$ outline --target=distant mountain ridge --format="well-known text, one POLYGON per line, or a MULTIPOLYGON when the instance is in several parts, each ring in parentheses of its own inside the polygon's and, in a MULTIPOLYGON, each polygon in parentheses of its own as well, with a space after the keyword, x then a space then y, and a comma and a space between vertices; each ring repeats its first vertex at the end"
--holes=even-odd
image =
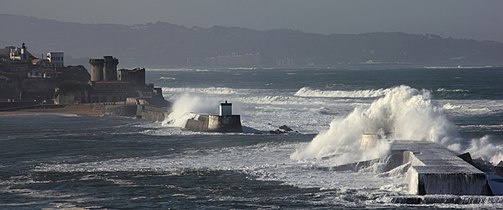
POLYGON ((215 26, 210 28, 188 27, 162 22, 134 25, 72 23, 15 15, 0 14, 0 46, 19 45, 24 42, 35 56, 50 50, 64 51, 70 63, 86 64, 89 57, 100 57, 104 55, 112 55, 118 58, 123 66, 147 66, 151 67, 180 66, 237 65, 243 64, 261 66, 293 66, 352 64, 378 64, 382 63, 422 65, 503 65, 503 43, 492 41, 481 41, 440 37, 436 35, 416 35, 397 32, 391 33, 341 34, 326 35, 281 29, 262 31, 236 27, 215 26), (255 56, 252 61, 242 61, 248 59, 240 56, 247 54, 255 56), (233 59, 232 62, 214 62, 219 59, 233 59))

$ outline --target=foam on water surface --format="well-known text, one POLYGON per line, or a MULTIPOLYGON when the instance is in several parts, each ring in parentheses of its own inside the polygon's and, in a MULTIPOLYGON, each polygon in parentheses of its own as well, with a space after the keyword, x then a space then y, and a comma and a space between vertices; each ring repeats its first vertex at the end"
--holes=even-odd
POLYGON ((42 172, 107 172, 130 171, 148 171, 173 172, 187 170, 224 170, 238 171, 249 175, 255 179, 269 181, 280 181, 286 184, 304 188, 342 189, 340 188, 361 189, 365 188, 372 189, 378 189, 383 186, 395 184, 393 177, 384 178, 372 173, 363 173, 331 171, 329 166, 323 163, 305 162, 300 163, 290 160, 289 155, 292 150, 299 145, 286 143, 282 144, 268 143, 242 147, 233 147, 205 150, 192 150, 179 154, 171 156, 162 156, 147 158, 126 158, 95 162, 87 162, 75 164, 45 164, 36 167, 35 171, 42 172), (356 182, 355 178, 361 181, 356 182))

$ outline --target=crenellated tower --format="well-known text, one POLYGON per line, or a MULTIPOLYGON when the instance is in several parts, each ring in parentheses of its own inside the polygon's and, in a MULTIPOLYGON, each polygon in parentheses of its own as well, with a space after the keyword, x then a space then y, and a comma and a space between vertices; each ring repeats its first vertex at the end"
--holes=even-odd
POLYGON ((89 62, 92 66, 91 71, 91 81, 95 82, 98 81, 103 81, 103 77, 104 73, 103 68, 104 70, 104 59, 90 59, 89 62))
POLYGON ((119 62, 118 59, 111 56, 104 56, 104 60, 103 79, 105 81, 117 81, 117 66, 119 62))

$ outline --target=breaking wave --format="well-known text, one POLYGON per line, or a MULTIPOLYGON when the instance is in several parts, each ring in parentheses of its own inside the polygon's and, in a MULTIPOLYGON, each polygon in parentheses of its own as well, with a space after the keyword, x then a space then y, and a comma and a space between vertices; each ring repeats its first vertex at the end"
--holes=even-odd
POLYGON ((450 89, 440 88, 435 91, 437 92, 460 92, 464 93, 469 92, 469 90, 459 89, 450 89))
POLYGON ((254 104, 261 104, 288 105, 307 105, 318 104, 320 105, 325 104, 321 101, 313 101, 308 99, 296 97, 288 96, 252 96, 250 97, 245 97, 241 98, 241 101, 245 103, 254 104))
POLYGON ((319 97, 342 98, 374 98, 383 96, 389 92, 390 92, 390 89, 365 90, 346 91, 338 90, 322 90, 312 89, 308 87, 304 87, 300 89, 293 95, 303 97, 319 97))
POLYGON ((176 80, 176 78, 172 77, 163 77, 165 76, 161 77, 158 79, 165 80, 176 80))
POLYGON ((147 71, 154 72, 207 72, 211 70, 205 69, 201 69, 183 68, 173 68, 169 69, 163 68, 149 68, 151 69, 147 69, 147 71))
POLYGON ((207 97, 201 96, 196 96, 187 94, 183 94, 176 100, 172 107, 171 113, 168 115, 162 124, 163 126, 174 127, 185 127, 186 121, 195 115, 194 113, 214 114, 218 113, 218 108, 215 104, 219 104, 218 100, 214 98, 207 97))
POLYGON ((304 148, 300 148, 290 156, 292 159, 297 160, 335 156, 334 160, 336 164, 372 159, 381 157, 386 154, 389 148, 387 141, 383 141, 375 148, 366 149, 361 147, 360 141, 362 134, 368 133, 384 135, 388 139, 400 139, 424 141, 427 140, 436 142, 456 151, 460 150, 460 139, 455 127, 447 118, 440 107, 438 107, 432 102, 430 92, 426 90, 417 90, 407 86, 400 86, 393 88, 387 89, 388 91, 385 96, 373 102, 369 107, 365 109, 357 107, 347 117, 340 119, 335 119, 331 122, 329 130, 319 134, 304 148))
POLYGON ((498 101, 478 100, 473 100, 471 101, 467 101, 459 102, 461 101, 449 102, 445 103, 442 107, 444 110, 450 111, 448 112, 464 115, 474 115, 487 114, 493 112, 498 112, 502 110, 503 109, 502 105, 497 102, 498 101))
POLYGON ((489 131, 496 132, 503 131, 503 125, 484 125, 480 124, 482 125, 463 125, 459 126, 460 128, 467 129, 481 130, 485 131, 489 131))
POLYGON ((490 162, 494 165, 496 165, 501 161, 503 161, 503 145, 495 145, 491 143, 491 136, 487 135, 479 139, 472 139, 468 148, 466 151, 469 152, 472 156, 480 158, 483 160, 490 162))
POLYGON ((163 93, 195 93, 202 94, 221 95, 225 95, 236 94, 236 92, 231 88, 221 87, 217 87, 197 88, 173 88, 163 87, 162 89, 163 93))
POLYGON ((328 130, 320 133, 306 146, 298 148, 289 158, 299 161, 314 159, 323 159, 329 157, 335 165, 383 157, 389 151, 389 143, 384 139, 391 140, 395 139, 417 141, 431 141, 442 145, 455 152, 470 152, 474 158, 480 158, 496 164, 503 159, 503 146, 496 146, 490 143, 490 137, 487 136, 469 141, 461 139, 456 127, 447 117, 442 108, 460 108, 449 104, 443 106, 433 103, 429 90, 419 90, 403 85, 398 87, 390 88, 384 96, 376 100, 367 108, 356 107, 350 114, 343 118, 337 118, 332 121, 328 130), (370 148, 362 146, 361 139, 363 134, 373 134, 383 139, 375 147, 370 148), (463 145, 462 142, 471 142, 467 145, 463 145))

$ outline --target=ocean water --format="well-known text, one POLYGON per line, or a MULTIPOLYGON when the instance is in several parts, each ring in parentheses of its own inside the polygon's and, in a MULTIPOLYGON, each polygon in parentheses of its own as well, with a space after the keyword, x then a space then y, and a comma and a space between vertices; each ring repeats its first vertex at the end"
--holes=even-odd
POLYGON ((448 196, 422 197, 429 201, 418 204, 408 204, 397 199, 409 195, 403 172, 385 173, 374 167, 359 171, 337 171, 332 168, 343 163, 380 157, 387 152, 386 145, 363 150, 357 146, 360 135, 367 132, 389 134, 387 138, 437 142, 456 152, 471 152, 473 156, 497 164, 503 157, 503 68, 422 68, 414 69, 352 70, 308 69, 147 69, 147 81, 163 88, 165 98, 175 103, 169 119, 162 123, 154 123, 136 119, 116 117, 86 117, 66 115, 24 115, 0 117, 0 209, 82 208, 99 209, 168 209, 290 208, 313 209, 353 208, 409 208, 413 209, 436 208, 503 208, 502 197, 483 197, 453 198, 448 196), (226 100, 233 103, 233 112, 240 115, 247 134, 220 134, 183 131, 179 127, 191 113, 218 114, 218 104, 226 100), (268 133, 284 124, 297 132, 279 135, 268 133))

